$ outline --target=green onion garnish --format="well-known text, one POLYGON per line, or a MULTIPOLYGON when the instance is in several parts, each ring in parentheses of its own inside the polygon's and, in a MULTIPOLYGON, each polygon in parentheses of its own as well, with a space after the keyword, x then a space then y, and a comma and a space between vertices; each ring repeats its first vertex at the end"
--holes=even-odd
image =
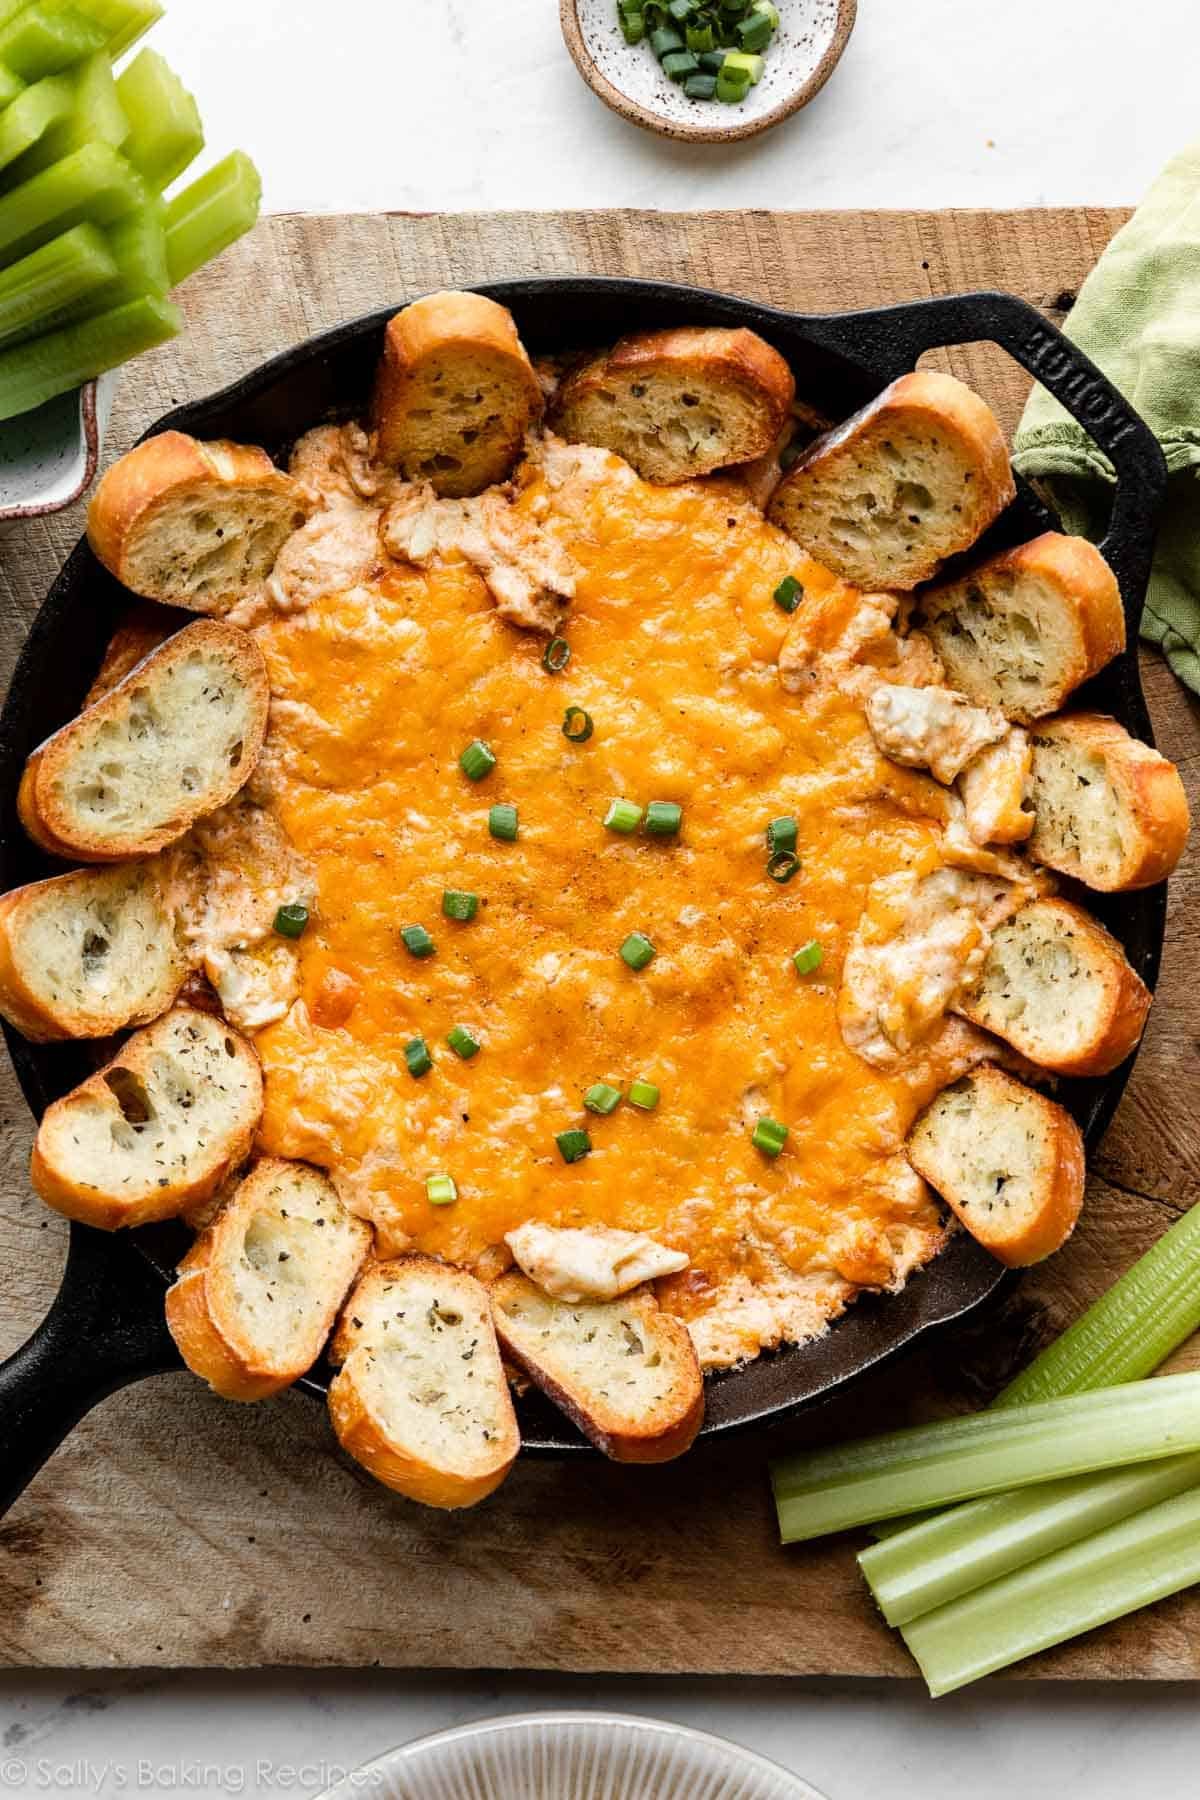
POLYGON ((753 1131, 751 1140, 754 1146, 773 1160, 780 1154, 789 1134, 789 1129, 786 1125, 764 1116, 757 1121, 753 1131))
POLYGON ((446 1034, 446 1043, 462 1060, 469 1060, 477 1054, 481 1047, 480 1043, 466 1026, 456 1025, 446 1034))
POLYGON ((699 71, 698 58, 691 52, 684 49, 670 52, 662 57, 661 64, 664 73, 673 81, 680 82, 699 71))
POLYGON ((639 971, 648 965, 655 955, 655 949, 651 941, 641 932, 633 932, 625 939, 620 948, 620 956, 631 970, 639 971))
POLYGON ((710 100, 715 97, 717 78, 715 74, 703 72, 697 72, 687 76, 683 83, 683 93, 689 98, 699 100, 710 100))
POLYGON ((418 1036, 407 1043, 404 1048, 404 1054, 409 1073, 413 1078, 418 1078, 429 1072, 433 1065, 428 1047, 423 1037, 418 1036))
POLYGON ((682 821, 682 809, 680 805, 671 802, 653 801, 647 806, 645 818, 645 828, 648 834, 655 836, 673 836, 679 832, 682 821))
POLYGON ((655 56, 661 59, 669 53, 684 49, 685 41, 681 33, 672 26, 662 26, 651 33, 649 41, 655 56))
POLYGON ((772 31, 778 30, 780 23, 780 15, 773 0, 752 0, 751 12, 764 15, 769 21, 772 31))
POLYGON ((633 11, 620 13, 620 25, 626 44, 635 45, 641 42, 645 35, 645 22, 643 13, 633 11))
POLYGON ((629 835, 636 830, 642 819, 642 808, 631 801, 622 798, 612 801, 608 808, 603 821, 605 828, 615 833, 629 835))
POLYGON ((578 706, 570 706, 565 710, 562 728, 563 735, 571 742, 578 744, 586 742, 593 735, 594 725, 592 718, 584 709, 578 706))
POLYGON ((685 34, 687 50, 697 54, 714 51, 715 39, 712 25, 706 21, 702 23, 688 24, 685 34))
POLYGON ((459 758, 459 766, 468 779, 476 783, 485 777, 496 765, 496 758, 493 752, 484 741, 476 739, 464 749, 459 758))
POLYGON ((748 72, 738 69, 730 69, 728 56, 723 63, 717 76, 716 97, 718 101, 730 104, 737 104, 744 100, 748 92, 750 84, 748 72))
POLYGON ((769 853, 774 856, 782 852, 794 852, 797 846, 798 836, 798 825, 794 817, 782 816, 769 823, 766 828, 766 842, 769 853))
POLYGON ((430 1204, 439 1206, 454 1203, 458 1197, 457 1187, 452 1177, 442 1174, 428 1176, 426 1183, 427 1198, 430 1204))
POLYGON ((434 954, 434 941, 424 927, 418 924, 403 926, 400 934, 405 946, 411 955, 416 958, 426 958, 434 954))
POLYGON ((541 660, 543 669, 549 674, 556 675, 564 671, 571 658, 571 649, 566 639, 556 635, 549 640, 543 652, 541 660))
POLYGON ((789 575, 784 577, 774 591, 773 597, 776 605, 787 614, 793 613, 804 598, 804 587, 794 576, 789 575))
POLYGON ((273 928, 276 933, 286 938, 297 939, 302 935, 309 921, 309 913, 307 907, 300 902, 283 904, 279 907, 274 918, 273 928))
POLYGON ((811 940, 795 953, 792 960, 799 975, 804 976, 816 971, 821 966, 823 958, 822 946, 815 940, 811 940))
POLYGON ((700 66, 703 71, 714 75, 718 74, 723 64, 725 53, 721 49, 699 53, 700 66))
POLYGON ((476 894, 457 890, 444 890, 442 898, 442 912, 446 918, 460 922, 470 922, 476 915, 480 901, 476 894))
POLYGON ((753 55, 740 50, 730 52, 726 59, 725 66, 731 75, 737 78, 744 74, 747 78, 750 86, 757 85, 762 76, 765 61, 761 55, 753 55))
POLYGON ((494 805, 489 809, 488 825, 491 836, 499 840, 511 842, 516 840, 518 835, 518 811, 517 806, 505 803, 494 805))
POLYGON ((787 884, 799 872, 801 865, 799 857, 790 851, 781 851, 771 856, 765 869, 770 879, 780 884, 787 884))
POLYGON ((696 0, 668 0, 667 9, 668 15, 678 23, 684 24, 699 8, 696 0))
POLYGON ((640 1078, 631 1081, 628 1092, 628 1099, 631 1104, 644 1110, 652 1110, 657 1107, 660 1097, 660 1089, 654 1084, 640 1078))
POLYGON ((584 1105, 591 1111, 602 1116, 607 1116, 613 1112, 621 1100, 621 1091, 607 1083, 601 1082, 591 1085, 584 1095, 584 1105))
POLYGON ((575 1163, 590 1153, 592 1147, 590 1137, 586 1130, 576 1128, 557 1134, 555 1141, 563 1160, 568 1164, 575 1163))
POLYGON ((742 21, 738 29, 739 46, 743 53, 756 53, 762 51, 770 41, 772 29, 769 19, 761 14, 753 14, 742 21))

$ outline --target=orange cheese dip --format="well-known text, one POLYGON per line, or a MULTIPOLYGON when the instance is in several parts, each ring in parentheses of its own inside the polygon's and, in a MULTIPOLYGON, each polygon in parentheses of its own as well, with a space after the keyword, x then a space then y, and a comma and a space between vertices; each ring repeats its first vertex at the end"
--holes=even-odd
MULTIPOLYGON (((332 1169, 355 1209, 376 1220, 381 1254, 409 1245, 469 1265, 526 1220, 635 1229, 688 1254, 690 1270, 659 1285, 664 1304, 695 1320, 739 1283, 807 1278, 823 1319, 862 1285, 896 1285, 942 1241, 939 1211, 920 1182, 897 1179, 898 1154, 915 1113, 947 1078, 934 1057, 904 1073, 872 1069, 844 1046, 834 1011, 843 956, 873 879, 936 858, 938 828, 930 781, 879 756, 857 703, 833 690, 799 698, 784 691, 775 662, 789 622, 772 591, 791 572, 816 596, 837 586, 724 480, 660 490, 638 481, 594 484, 567 509, 537 475, 517 502, 575 557, 579 581, 564 624, 571 662, 557 677, 541 666, 545 639, 500 619, 482 579, 453 554, 427 571, 395 563, 372 580, 258 627, 274 696, 269 755, 273 810, 320 883, 316 912, 299 945, 303 1002, 256 1039, 267 1079, 262 1148, 332 1169), (678 840, 612 834, 601 823, 613 798, 678 801, 684 817, 678 840), (639 1076, 662 1089, 657 1110, 588 1114, 581 1097, 598 1080, 622 1089, 639 1076), (801 873, 783 886, 766 877, 765 825, 784 814, 797 819, 801 873), (753 1122, 764 1113, 789 1127, 784 1152, 772 1161, 751 1145, 753 1122), (458 753, 477 737, 492 747, 498 765, 476 785, 459 770, 458 753), (499 801, 520 809, 516 843, 490 836, 487 811, 499 801), (568 1167, 555 1146, 557 1132, 586 1127, 594 1151, 568 1167), (479 894, 472 923, 442 917, 443 889, 479 894), (634 930, 653 941, 654 961, 634 973, 618 951, 634 930), (592 715, 594 735, 576 745, 560 729, 569 704, 592 715), (424 1183, 432 1172, 453 1175, 458 1203, 431 1206, 424 1183), (437 952, 418 961, 400 940, 405 924, 425 925, 437 952), (403 1048, 422 1035, 435 1064, 420 1080, 409 1074, 403 1048), (483 1046, 468 1063, 446 1047, 446 1032, 461 1023, 483 1046), (791 956, 812 939, 824 953, 817 973, 798 977, 791 956)), ((705 1360, 734 1360, 765 1339, 715 1337, 705 1360)))

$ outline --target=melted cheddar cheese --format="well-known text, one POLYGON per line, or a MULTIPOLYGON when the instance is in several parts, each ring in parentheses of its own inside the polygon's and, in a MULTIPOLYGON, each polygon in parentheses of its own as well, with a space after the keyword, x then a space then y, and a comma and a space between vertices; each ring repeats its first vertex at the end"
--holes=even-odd
MULTIPOLYGON (((939 864, 942 798, 926 776, 891 765, 876 749, 859 701, 833 688, 789 694, 776 665, 789 622, 772 593, 789 572, 839 613, 854 600, 724 480, 654 489, 608 458, 623 479, 551 484, 532 473, 515 504, 570 553, 577 577, 564 627, 572 658, 561 676, 542 669, 543 638, 504 622, 475 568, 452 552, 421 569, 400 563, 257 627, 274 694, 266 770, 273 811, 318 884, 314 917, 299 945, 301 1001, 256 1038, 267 1081, 262 1149, 329 1168, 356 1210, 375 1220, 382 1255, 408 1244, 469 1266, 526 1221, 638 1231, 688 1255, 689 1271, 660 1284, 662 1300, 694 1322, 763 1282, 803 1290, 817 1328, 860 1285, 896 1285, 943 1240, 936 1204, 898 1156, 915 1113, 948 1077, 937 1050, 890 1073, 868 1066, 842 1042, 835 1006, 845 952, 877 878, 939 864), (610 801, 678 801, 685 821, 677 841, 611 834, 601 823, 610 801), (581 1109, 584 1090, 601 1079, 624 1089, 638 1076, 661 1087, 659 1108, 594 1117, 581 1109), (801 874, 783 886, 766 877, 765 825, 782 814, 798 820, 801 874), (784 1153, 770 1162, 750 1144, 752 1124, 764 1112, 790 1128, 784 1153), (498 766, 476 786, 459 771, 458 753, 476 737, 492 746, 498 766), (477 892, 479 914, 465 925, 441 916, 443 889, 477 892), (490 837, 487 810, 501 800, 520 808, 516 843, 490 837), (618 947, 635 930, 651 938, 657 954, 640 973, 625 967, 618 947), (554 1136, 584 1124, 594 1151, 568 1167, 554 1136), (566 706, 586 708, 595 734, 575 745, 561 731, 566 706), (444 1043, 452 1025, 468 1025, 483 1049, 464 1063, 444 1043), (430 1206, 424 1183, 433 1171, 454 1176, 457 1204, 430 1206), (424 1036, 435 1064, 421 1080, 408 1074, 404 1046, 424 1036), (431 932, 436 954, 414 960, 399 933, 414 922, 431 932), (798 978, 791 955, 813 938, 824 950, 818 973, 798 978)), ((730 1361, 798 1328, 763 1323, 701 1339, 704 1361, 730 1361)))

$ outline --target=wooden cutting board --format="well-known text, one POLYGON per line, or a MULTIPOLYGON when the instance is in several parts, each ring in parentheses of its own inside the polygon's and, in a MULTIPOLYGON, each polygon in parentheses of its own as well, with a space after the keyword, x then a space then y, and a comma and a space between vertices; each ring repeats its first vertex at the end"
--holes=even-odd
MULTIPOLYGON (((775 1542, 765 1471, 768 1441, 743 1437, 658 1471, 524 1461, 494 1499, 469 1515, 435 1515, 393 1497, 340 1457, 319 1406, 296 1394, 259 1407, 231 1407, 182 1375, 156 1378, 110 1399, 83 1423, 0 1527, 0 1663, 73 1666, 313 1664, 533 1668, 591 1671, 913 1674, 902 1645, 873 1616, 846 1541, 784 1553, 775 1542)), ((1113 209, 1019 213, 638 214, 274 217, 183 291, 188 332, 122 378, 107 453, 121 452, 152 418, 333 322, 431 288, 519 274, 583 271, 651 275, 710 285, 805 310, 850 308, 971 287, 1006 287, 1057 317, 1125 214, 1113 209)), ((976 1404, 1099 1292, 1196 1197, 1200 1166, 1200 1085, 1195 1081, 1200 947, 1200 844, 1174 882, 1160 997, 1125 1101, 1093 1166, 1085 1221, 1065 1252, 1023 1282, 1002 1313, 860 1388, 846 1401, 778 1434, 780 1446, 976 1404)), ((16 1347, 42 1314, 59 1276, 64 1233, 26 1189, 29 1120, 7 1068, 0 1075, 0 1355, 16 1347)), ((1200 1674, 1200 1591, 1094 1635, 1023 1670, 1044 1676, 1178 1678, 1200 1674)), ((4 680, 39 601, 81 524, 80 510, 29 526, 0 546, 0 656, 4 680)), ((1144 666, 1160 744, 1182 767, 1195 805, 1200 785, 1196 705, 1153 656, 1144 666)), ((988 347, 953 350, 948 365, 986 392, 1011 428, 1028 385, 1020 371, 988 347)))

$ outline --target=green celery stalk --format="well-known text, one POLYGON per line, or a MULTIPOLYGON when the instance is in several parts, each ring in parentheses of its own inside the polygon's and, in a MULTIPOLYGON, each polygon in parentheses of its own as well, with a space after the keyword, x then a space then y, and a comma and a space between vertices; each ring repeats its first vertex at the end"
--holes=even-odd
POLYGON ((149 206, 124 216, 99 234, 106 248, 110 275, 101 286, 10 334, 6 341, 11 344, 77 322, 141 298, 165 298, 168 287, 161 203, 154 199, 149 206))
POLYGON ((1200 1489, 1193 1488, 921 1617, 904 1634, 935 1698, 1044 1649, 1141 1608, 1200 1581, 1200 1489))
POLYGON ((1043 1483, 1017 1491, 993 1495, 938 1514, 903 1533, 883 1540, 859 1555, 858 1562, 889 1625, 902 1626, 943 1605, 1173 1495, 1200 1484, 1200 1455, 1187 1455, 1043 1483))
POLYGON ((199 112, 194 99, 158 53, 144 48, 118 78, 117 87, 120 103, 130 122, 131 132, 123 153, 153 188, 161 191, 177 178, 203 148, 204 138, 199 112))
POLYGON ((0 115, 0 169, 6 169, 35 145, 70 113, 74 99, 74 91, 70 77, 59 75, 45 78, 26 88, 0 115))
POLYGON ((91 224, 81 224, 0 271, 0 341, 9 341, 17 331, 26 332, 49 315, 110 283, 117 273, 117 266, 101 233, 91 224))
POLYGON ((0 261, 15 260, 75 224, 86 220, 105 225, 149 202, 150 197, 144 183, 119 154, 106 145, 92 143, 0 196, 0 261))
POLYGON ((1200 1374, 1183 1374, 1060 1399, 946 1420, 801 1455, 773 1465, 772 1474, 783 1542, 798 1541, 923 1508, 1100 1469, 1200 1451, 1200 1374))
POLYGON ((251 228, 258 217, 262 183, 253 162, 244 152, 234 151, 168 202, 166 216, 167 262, 172 287, 180 283, 251 228))
POLYGON ((0 30, 0 60, 24 81, 32 83, 62 71, 104 46, 105 38, 102 29, 70 6, 53 13, 40 6, 31 6, 0 30))
POLYGON ((42 137, 14 172, 22 180, 93 142, 105 143, 115 150, 121 148, 129 133, 129 123, 121 107, 107 54, 101 50, 88 58, 65 76, 57 78, 70 84, 72 98, 68 113, 42 137))
POLYGON ((0 421, 28 411, 176 335, 183 321, 179 312, 168 300, 142 299, 0 352, 0 421))
POLYGON ((159 0, 42 0, 49 11, 58 12, 67 7, 81 14, 102 31, 107 52, 113 64, 163 16, 164 8, 159 0))
POLYGON ((26 84, 12 71, 0 62, 0 109, 7 108, 24 91, 26 84))

